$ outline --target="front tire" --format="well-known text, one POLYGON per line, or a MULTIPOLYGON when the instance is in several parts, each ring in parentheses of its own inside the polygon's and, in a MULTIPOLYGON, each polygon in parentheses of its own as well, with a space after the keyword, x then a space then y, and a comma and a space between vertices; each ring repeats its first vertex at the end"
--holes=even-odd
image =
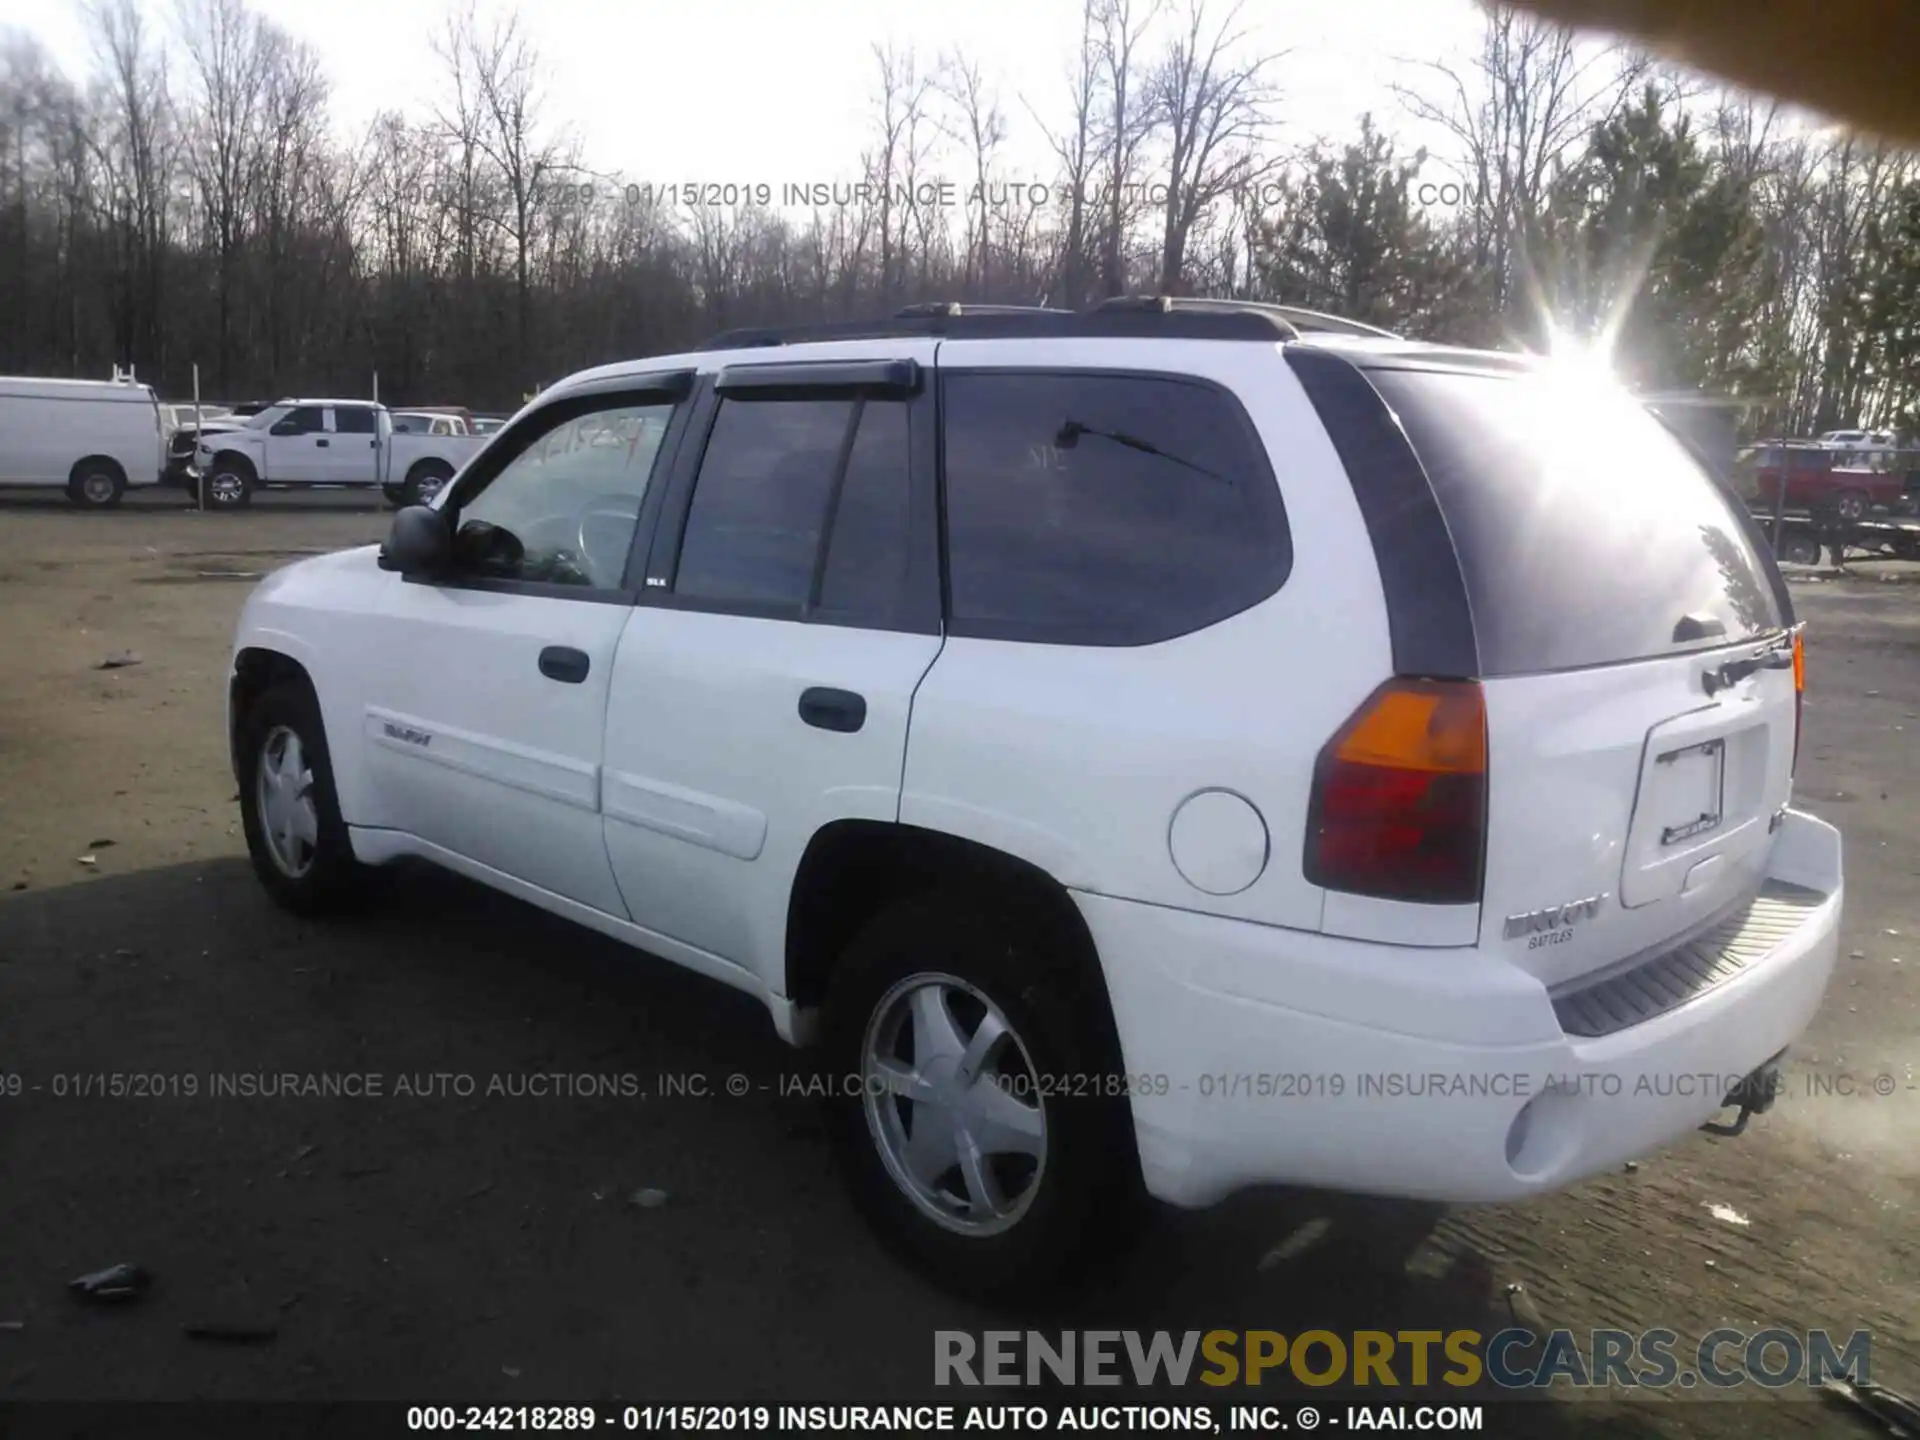
POLYGON ((1117 1056, 1099 1021, 1108 1014, 1106 997, 1072 960, 1048 953, 1043 926, 1021 922, 990 897, 949 894, 910 898, 882 913, 853 942, 834 971, 823 1048, 834 1134, 855 1199, 877 1231, 938 1282, 954 1291, 985 1296, 1041 1295, 1077 1278, 1091 1262, 1118 1249, 1137 1214, 1140 1185, 1129 1103, 1119 1083, 1117 1056))
POLYGON ((277 903, 298 915, 314 915, 346 909, 367 897, 374 871, 356 861, 340 810, 321 715, 314 694, 304 683, 283 682, 264 692, 242 719, 238 743, 242 764, 240 800, 248 851, 258 878, 277 903))
POLYGON ((216 461, 205 482, 205 499, 207 509, 230 510, 249 506, 257 480, 250 465, 246 461, 223 456, 216 461))

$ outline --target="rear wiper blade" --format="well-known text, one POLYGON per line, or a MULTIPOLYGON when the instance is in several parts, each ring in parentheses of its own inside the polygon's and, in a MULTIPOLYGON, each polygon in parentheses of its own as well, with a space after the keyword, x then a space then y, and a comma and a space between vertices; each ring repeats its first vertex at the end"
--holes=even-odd
POLYGON ((1090 426, 1076 420, 1068 419, 1060 428, 1055 437, 1055 447, 1061 449, 1071 449, 1083 435, 1092 435, 1157 458, 1161 458, 1221 482, 1231 484, 1230 479, 1192 461, 1167 451, 1144 439, 1127 433, 1090 426))
POLYGON ((1775 647, 1764 652, 1739 659, 1729 661, 1702 673, 1703 688, 1708 695, 1729 687, 1763 669, 1791 669, 1793 664, 1792 649, 1775 647))

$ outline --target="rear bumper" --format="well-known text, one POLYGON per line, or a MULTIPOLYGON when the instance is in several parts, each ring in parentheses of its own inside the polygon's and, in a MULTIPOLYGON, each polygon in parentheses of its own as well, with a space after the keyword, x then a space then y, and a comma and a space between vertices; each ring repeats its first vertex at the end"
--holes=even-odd
POLYGON ((1538 980, 1480 952, 1371 945, 1085 894, 1075 895, 1102 956, 1129 1075, 1142 1165, 1149 1192, 1170 1203, 1203 1207, 1249 1185, 1284 1183, 1447 1201, 1502 1201, 1554 1190, 1661 1147, 1711 1119, 1741 1079, 1789 1046, 1816 1013, 1834 964, 1843 891, 1839 833, 1811 816, 1789 811, 1770 856, 1768 877, 1820 892, 1799 925, 1730 978, 1653 1018, 1595 1039, 1563 1033, 1548 991, 1538 980))

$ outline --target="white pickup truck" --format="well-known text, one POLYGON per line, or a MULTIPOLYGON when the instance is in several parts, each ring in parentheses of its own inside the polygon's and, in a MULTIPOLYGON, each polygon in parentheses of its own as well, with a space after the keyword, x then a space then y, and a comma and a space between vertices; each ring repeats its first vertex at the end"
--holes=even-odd
POLYGON ((484 436, 397 432, 386 407, 366 401, 285 398, 257 414, 241 428, 207 433, 196 450, 196 468, 203 474, 204 501, 209 508, 230 508, 247 505, 255 491, 264 488, 381 488, 386 498, 395 505, 426 503, 487 443, 484 436))

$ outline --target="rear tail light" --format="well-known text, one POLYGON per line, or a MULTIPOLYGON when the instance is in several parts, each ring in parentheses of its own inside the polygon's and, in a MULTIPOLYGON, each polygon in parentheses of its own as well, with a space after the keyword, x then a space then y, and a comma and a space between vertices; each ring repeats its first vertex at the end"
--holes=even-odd
POLYGON ((1427 903, 1477 903, 1481 897, 1486 819, 1487 747, 1484 696, 1478 683, 1394 679, 1372 694, 1319 754, 1309 815, 1304 869, 1309 881, 1325 888, 1388 899, 1427 903))
POLYGON ((1792 640, 1792 666, 1795 694, 1795 723, 1793 747, 1793 758, 1790 774, 1797 773, 1797 760, 1803 726, 1803 707, 1805 683, 1804 632, 1796 628, 1792 640))

